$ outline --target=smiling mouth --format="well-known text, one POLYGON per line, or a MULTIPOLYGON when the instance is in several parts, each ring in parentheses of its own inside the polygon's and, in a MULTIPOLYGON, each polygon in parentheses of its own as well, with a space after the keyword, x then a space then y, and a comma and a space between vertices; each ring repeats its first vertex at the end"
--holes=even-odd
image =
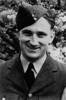
POLYGON ((32 52, 36 52, 39 51, 40 47, 33 47, 27 46, 27 49, 32 52))

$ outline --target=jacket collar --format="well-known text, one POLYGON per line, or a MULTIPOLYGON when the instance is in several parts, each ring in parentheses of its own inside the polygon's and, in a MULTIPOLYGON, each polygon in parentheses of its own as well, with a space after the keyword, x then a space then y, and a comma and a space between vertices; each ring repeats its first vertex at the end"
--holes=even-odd
MULTIPOLYGON (((54 77, 54 76, 57 71, 57 67, 54 63, 53 59, 52 58, 48 56, 40 71, 30 91, 32 93, 33 93, 48 85, 51 84, 53 84, 55 82, 54 77)), ((20 94, 23 90, 23 93, 27 94, 28 90, 28 88, 23 76, 23 72, 24 74, 22 67, 21 60, 20 62, 18 55, 15 60, 14 58, 14 62, 13 60, 14 64, 13 62, 11 66, 10 64, 11 68, 7 76, 7 80, 9 80, 11 84, 10 85, 9 83, 7 88, 13 90, 12 88, 14 87, 19 91, 21 91, 20 94)))
POLYGON ((54 60, 49 56, 47 56, 47 58, 45 62, 42 67, 42 68, 39 73, 34 83, 32 88, 31 88, 30 92, 33 93, 41 89, 46 87, 51 84, 54 84, 56 80, 55 77, 58 71, 57 68, 57 66, 54 60))

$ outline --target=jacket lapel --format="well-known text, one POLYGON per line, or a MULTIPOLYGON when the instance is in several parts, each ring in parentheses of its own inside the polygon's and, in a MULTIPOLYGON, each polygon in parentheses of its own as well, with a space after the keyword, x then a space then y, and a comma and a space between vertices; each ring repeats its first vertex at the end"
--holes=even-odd
POLYGON ((10 68, 9 69, 9 73, 8 73, 6 78, 7 84, 7 90, 10 91, 19 92, 20 95, 20 92, 22 96, 22 92, 23 93, 27 94, 28 88, 23 76, 24 73, 23 72, 21 61, 20 62, 19 57, 17 57, 13 62, 15 63, 11 65, 8 65, 12 67, 10 68))
POLYGON ((42 68, 39 73, 30 91, 31 93, 38 92, 36 91, 43 89, 41 88, 46 88, 46 87, 55 83, 55 79, 54 76, 56 75, 57 71, 57 67, 54 63, 53 59, 52 58, 48 56, 45 62, 42 67, 42 68))

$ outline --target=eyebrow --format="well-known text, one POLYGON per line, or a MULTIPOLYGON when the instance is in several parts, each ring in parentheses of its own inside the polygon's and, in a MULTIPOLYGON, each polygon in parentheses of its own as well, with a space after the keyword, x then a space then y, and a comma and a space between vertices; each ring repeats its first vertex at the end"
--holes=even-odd
POLYGON ((25 33, 29 33, 32 34, 32 31, 27 29, 26 29, 21 32, 25 33))
POLYGON ((44 32, 40 31, 36 32, 40 35, 46 35, 44 36, 48 35, 44 32))

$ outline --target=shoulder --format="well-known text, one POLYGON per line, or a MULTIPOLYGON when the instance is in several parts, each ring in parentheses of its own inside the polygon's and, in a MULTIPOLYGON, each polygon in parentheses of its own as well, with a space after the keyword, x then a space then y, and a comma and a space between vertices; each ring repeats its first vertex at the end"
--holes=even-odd
POLYGON ((52 58, 52 62, 58 67, 58 70, 62 71, 60 72, 65 72, 66 74, 66 64, 58 61, 52 58))
POLYGON ((56 73, 55 75, 56 79, 56 80, 59 84, 60 87, 60 84, 63 88, 66 87, 66 64, 64 63, 62 63, 50 57, 50 61, 52 66, 52 68, 54 72, 53 73, 57 72, 56 73))
POLYGON ((6 74, 9 69, 12 68, 13 65, 15 64, 17 59, 18 59, 19 55, 17 53, 13 58, 7 61, 0 65, 0 76, 2 76, 2 74, 6 74))
POLYGON ((65 76, 65 79, 66 77, 65 74, 66 76, 66 64, 64 63, 62 63, 56 60, 50 56, 49 56, 47 61, 48 63, 48 67, 49 65, 52 70, 57 70, 59 74, 62 74, 60 75, 65 76))
POLYGON ((66 64, 64 63, 62 63, 52 58, 49 59, 51 59, 50 63, 51 61, 52 67, 55 67, 56 68, 58 73, 57 73, 56 77, 57 76, 58 79, 59 77, 59 81, 63 84, 65 84, 66 87, 66 64))
POLYGON ((50 63, 56 66, 61 70, 65 70, 66 68, 66 64, 58 61, 53 58, 50 56, 49 55, 49 59, 50 63))
POLYGON ((47 53, 47 58, 46 59, 47 63, 49 63, 53 65, 55 65, 59 67, 60 66, 61 67, 62 66, 66 66, 66 64, 59 61, 55 59, 48 54, 47 53))
POLYGON ((11 70, 14 66, 15 65, 17 60, 18 60, 19 57, 18 54, 16 55, 11 59, 0 65, 0 92, 2 92, 5 88, 6 83, 7 85, 7 77, 11 71, 11 70))

